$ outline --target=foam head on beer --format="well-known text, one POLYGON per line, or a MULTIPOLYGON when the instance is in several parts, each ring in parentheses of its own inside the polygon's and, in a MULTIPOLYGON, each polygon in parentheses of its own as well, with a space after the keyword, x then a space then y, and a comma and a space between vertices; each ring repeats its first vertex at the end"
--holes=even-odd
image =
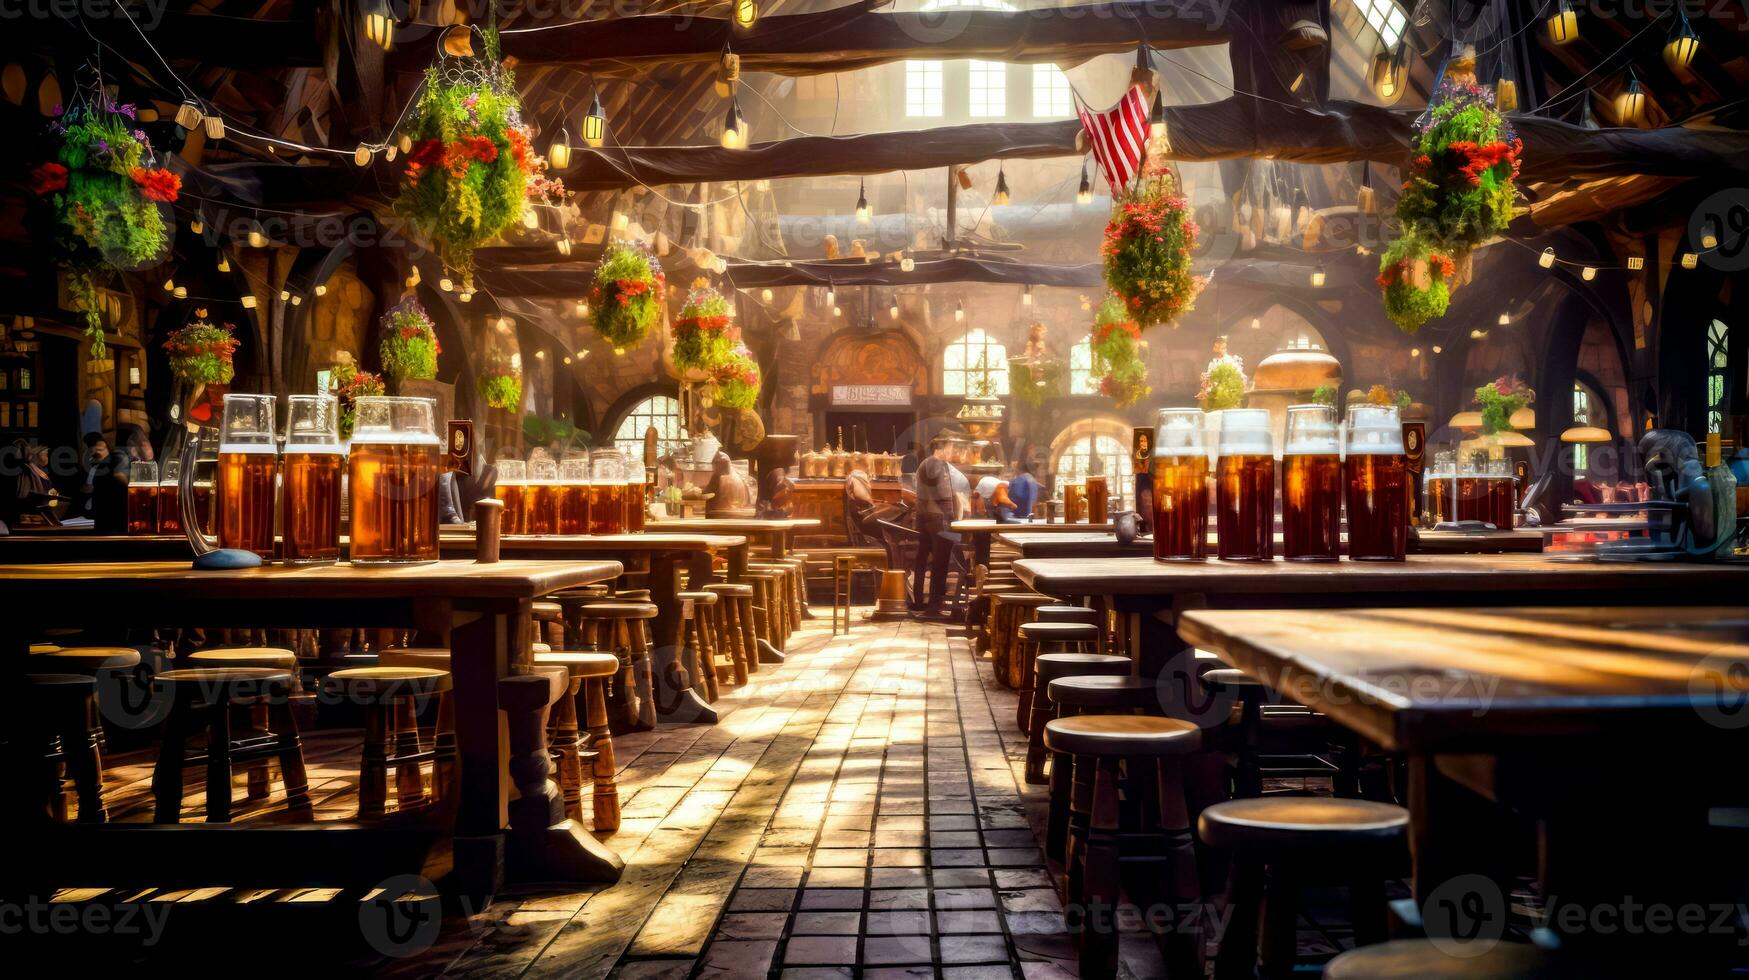
POLYGON ((364 396, 355 401, 356 419, 351 446, 349 480, 352 521, 352 562, 416 562, 437 560, 438 496, 442 450, 435 419, 435 400, 424 397, 364 396))
POLYGON ((271 395, 227 393, 223 397, 223 405, 219 453, 256 454, 276 454, 275 398, 271 395))
POLYGON ((289 396, 285 444, 285 453, 312 453, 335 454, 340 453, 339 418, 340 412, 337 397, 330 395, 309 395, 299 394, 289 396))
POLYGON ((1218 443, 1218 451, 1221 456, 1274 455, 1273 429, 1270 414, 1267 409, 1229 409, 1221 412, 1220 433, 1218 443))
POLYGON ((1173 456, 1188 453, 1202 453, 1204 449, 1204 412, 1195 408, 1168 408, 1158 410, 1156 417, 1154 456, 1173 456))
POLYGON ((1333 408, 1325 405, 1294 405, 1287 407, 1284 455, 1336 455, 1340 450, 1337 418, 1333 408))
POLYGON ((1392 455, 1405 453, 1398 409, 1394 406, 1364 404, 1348 406, 1346 450, 1348 455, 1392 455))

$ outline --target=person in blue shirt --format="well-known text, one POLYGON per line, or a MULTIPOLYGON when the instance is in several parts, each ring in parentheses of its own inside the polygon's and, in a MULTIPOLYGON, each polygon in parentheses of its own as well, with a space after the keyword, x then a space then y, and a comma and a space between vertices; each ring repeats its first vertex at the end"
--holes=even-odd
POLYGON ((1012 517, 1005 517, 999 514, 997 519, 1006 521, 1028 519, 1033 513, 1041 488, 1039 483, 1028 471, 1024 463, 1016 465, 1016 474, 1007 484, 1007 495, 1012 504, 1012 517))

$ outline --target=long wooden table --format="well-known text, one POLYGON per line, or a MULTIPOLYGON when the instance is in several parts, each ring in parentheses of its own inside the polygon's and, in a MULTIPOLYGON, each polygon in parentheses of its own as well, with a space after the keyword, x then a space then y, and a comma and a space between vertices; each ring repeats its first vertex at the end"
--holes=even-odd
MULTIPOLYGON (((507 772, 508 744, 501 726, 499 680, 527 672, 531 602, 557 591, 611 580, 624 572, 619 561, 512 561, 487 564, 453 560, 419 565, 267 566, 231 571, 195 571, 186 563, 0 565, 0 620, 12 627, 0 634, 0 725, 12 725, 27 714, 20 708, 29 637, 22 628, 89 626, 97 619, 136 627, 331 628, 343 627, 416 628, 449 634, 461 779, 454 826, 455 877, 467 892, 494 892, 504 881, 507 846, 518 867, 545 880, 597 880, 617 872, 618 860, 573 821, 517 828, 508 842, 505 834, 511 785, 507 772)), ((547 784, 544 777, 518 789, 525 801, 540 793, 547 784)), ((8 785, 25 785, 16 772, 6 777, 8 785)), ((31 744, 14 730, 11 745, 31 744)), ((79 827, 80 833, 103 833, 105 827, 79 827)), ((276 855, 262 852, 257 860, 274 861, 276 855)), ((196 832, 194 827, 177 827, 177 834, 196 832)))
MULTIPOLYGON (((1020 551, 1024 558, 1103 558, 1152 556, 1152 537, 1142 537, 1128 544, 1120 543, 1112 533, 1039 533, 1031 528, 1016 531, 1001 531, 995 536, 997 541, 1020 551)), ((1411 531, 1408 552, 1419 554, 1480 554, 1541 552, 1543 537, 1537 530, 1521 529, 1472 534, 1448 531, 1411 531)), ((1212 530, 1209 537, 1210 555, 1214 554, 1216 541, 1212 530)), ((1280 553, 1281 539, 1278 533, 1276 550, 1280 553)))
MULTIPOLYGON (((795 533, 800 530, 811 530, 819 527, 821 522, 814 518, 765 519, 757 518, 699 518, 651 520, 646 522, 646 532, 667 532, 742 535, 765 544, 774 559, 788 557, 795 533)), ((745 570, 745 554, 738 569, 732 556, 730 570, 736 581, 745 570)))
POLYGON ((23 564, 120 561, 191 561, 194 553, 184 535, 101 535, 90 531, 60 530, 55 533, 18 532, 0 537, 0 564, 23 564))
MULTIPOLYGON (((1457 788, 1535 815, 1543 823, 1543 887, 1562 901, 1590 908, 1619 908, 1627 901, 1685 904, 1732 893, 1743 864, 1709 853, 1709 808, 1744 806, 1749 790, 1738 777, 1749 742, 1749 612, 1740 600, 1729 606, 1677 608, 1568 607, 1185 611, 1178 622, 1182 638, 1255 675, 1277 691, 1323 713, 1388 750, 1409 754, 1417 904, 1445 897, 1505 918, 1499 857, 1477 831, 1483 824, 1457 788)), ((1573 945, 1599 944, 1596 936, 1576 935, 1573 945)), ((1645 952, 1643 942, 1631 942, 1627 955, 1645 952)), ((1606 943, 1611 960, 1621 953, 1617 944, 1606 943)))
POLYGON ((974 566, 989 563, 992 538, 1002 534, 1025 533, 1059 535, 1081 535, 1113 532, 1116 526, 1110 522, 1094 523, 1051 523, 1040 519, 1021 522, 1001 522, 987 518, 970 518, 953 522, 949 529, 968 537, 971 542, 974 566))
MULTIPOLYGON (((658 721, 716 723, 717 711, 695 693, 681 663, 683 616, 678 594, 678 572, 683 563, 690 568, 694 584, 710 580, 712 554, 728 551, 732 569, 737 555, 744 570, 749 539, 740 535, 650 532, 612 535, 515 535, 502 537, 499 551, 504 558, 567 562, 607 559, 627 563, 640 559, 648 559, 651 600, 659 612, 652 624, 652 664, 656 678, 656 704, 658 721)), ((474 554, 475 542, 472 534, 445 534, 439 539, 445 557, 462 557, 474 554)))

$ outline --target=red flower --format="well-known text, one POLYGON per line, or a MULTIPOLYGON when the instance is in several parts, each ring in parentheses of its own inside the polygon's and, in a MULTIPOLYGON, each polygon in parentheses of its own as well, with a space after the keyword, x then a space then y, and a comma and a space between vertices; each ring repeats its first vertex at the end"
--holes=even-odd
POLYGON ((435 138, 418 141, 407 154, 407 160, 410 168, 414 167, 423 168, 427 166, 440 164, 444 156, 444 146, 441 140, 435 138))
POLYGON ((152 170, 136 167, 130 173, 131 179, 140 187, 142 196, 149 200, 162 203, 171 203, 177 200, 181 186, 180 176, 166 170, 152 170))
POLYGON ((42 195, 63 189, 67 186, 69 172, 67 167, 57 162, 47 162, 32 170, 31 175, 33 192, 42 195))

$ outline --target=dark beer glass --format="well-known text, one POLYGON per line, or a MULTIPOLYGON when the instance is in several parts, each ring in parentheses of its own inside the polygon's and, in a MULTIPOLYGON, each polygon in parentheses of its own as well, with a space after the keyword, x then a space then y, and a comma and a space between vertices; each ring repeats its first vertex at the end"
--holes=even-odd
POLYGON ((133 461, 129 468, 129 481, 127 487, 127 534, 132 535, 149 535, 158 533, 160 528, 159 513, 159 475, 156 463, 147 461, 133 461))
POLYGON ((1295 561, 1334 561, 1339 559, 1343 480, 1336 412, 1332 407, 1320 405, 1288 406, 1281 487, 1284 558, 1295 561))
POLYGON ((265 559, 272 559, 275 548, 275 508, 279 458, 276 445, 275 401, 272 395, 226 394, 223 400, 223 414, 215 483, 215 523, 219 548, 253 551, 265 559))
POLYGON ((1267 409, 1229 409, 1222 412, 1216 478, 1217 555, 1223 560, 1266 561, 1273 559, 1275 478, 1272 422, 1267 409))
POLYGON ((558 531, 559 495, 558 470, 557 463, 541 455, 529 462, 529 477, 526 489, 525 532, 531 534, 552 534, 558 531))
POLYGON ((284 459, 284 486, 281 522, 284 560, 296 564, 334 563, 339 559, 344 462, 338 427, 339 409, 337 398, 330 395, 290 395, 284 459))
POLYGON ((504 504, 501 522, 501 534, 527 534, 527 464, 522 460, 514 458, 501 458, 495 464, 496 481, 495 486, 495 496, 504 504))
POLYGON ((442 467, 442 446, 436 431, 434 399, 367 395, 356 400, 357 418, 350 451, 351 559, 354 563, 414 563, 438 560, 438 482, 442 467))
POLYGON ((557 490, 557 533, 568 535, 588 535, 590 528, 589 490, 590 486, 590 464, 586 455, 566 459, 560 462, 557 490))
POLYGON ((1194 408, 1161 409, 1157 414, 1151 469, 1154 558, 1161 561, 1204 561, 1207 555, 1208 499, 1208 459, 1205 441, 1203 412, 1194 408))
POLYGON ((617 450, 598 450, 590 455, 591 472, 589 522, 592 534, 618 534, 623 532, 625 519, 625 455, 617 450))
POLYGON ((1406 556, 1408 522, 1407 463, 1397 407, 1366 404, 1349 406, 1346 439, 1347 509, 1350 558, 1354 560, 1402 561, 1406 556))

